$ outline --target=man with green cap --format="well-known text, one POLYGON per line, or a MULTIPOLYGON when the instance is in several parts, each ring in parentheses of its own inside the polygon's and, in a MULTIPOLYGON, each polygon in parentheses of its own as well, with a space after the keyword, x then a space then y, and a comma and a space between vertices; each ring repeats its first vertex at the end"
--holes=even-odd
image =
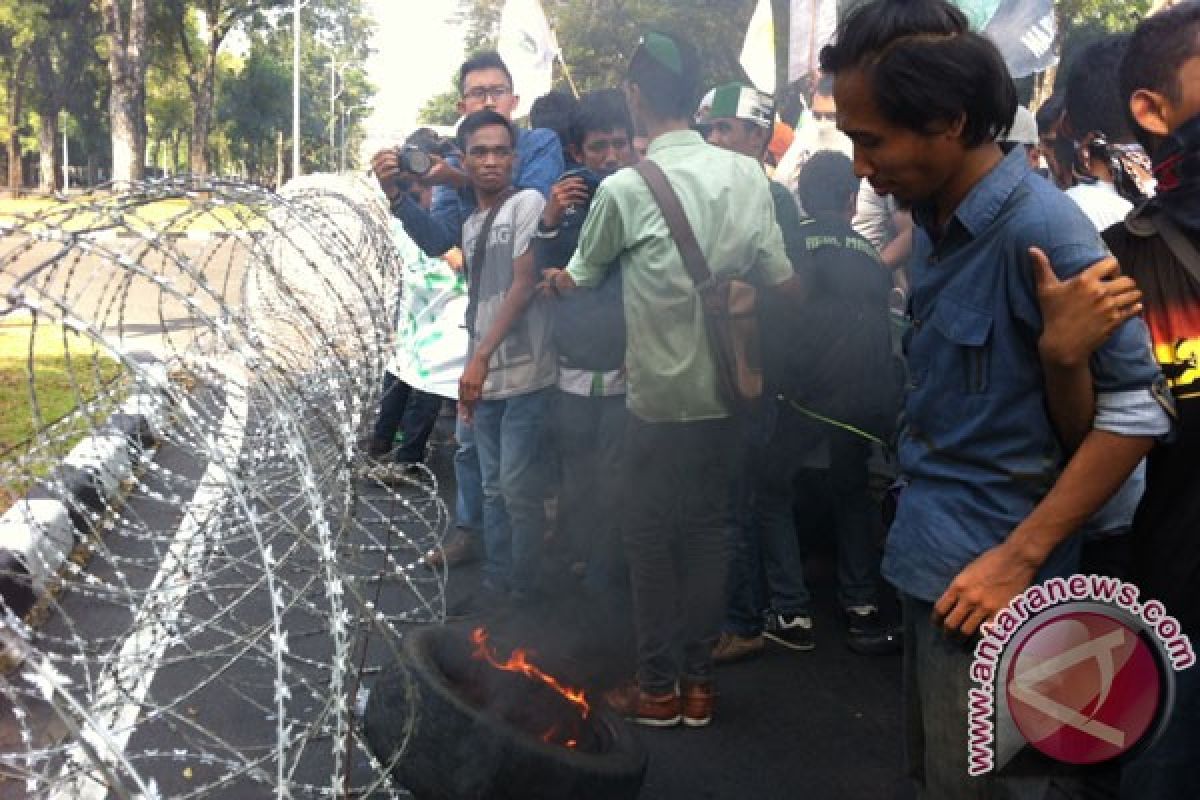
MULTIPOLYGON (((635 170, 620 170, 599 185, 573 257, 566 270, 546 270, 544 283, 554 293, 598 285, 614 261, 622 270, 627 331, 628 406, 631 413, 626 432, 626 516, 624 536, 631 574, 638 647, 637 683, 608 697, 617 709, 643 725, 708 725, 713 708, 712 655, 724 609, 731 468, 738 464, 739 438, 734 418, 719 397, 716 368, 707 337, 702 302, 649 187, 635 170)), ((694 51, 678 37, 647 32, 630 60, 624 87, 631 113, 650 138, 647 157, 661 168, 676 193, 712 272, 723 275, 741 275, 764 286, 796 285, 777 225, 766 174, 753 160, 708 145, 692 128, 698 70, 694 51)))

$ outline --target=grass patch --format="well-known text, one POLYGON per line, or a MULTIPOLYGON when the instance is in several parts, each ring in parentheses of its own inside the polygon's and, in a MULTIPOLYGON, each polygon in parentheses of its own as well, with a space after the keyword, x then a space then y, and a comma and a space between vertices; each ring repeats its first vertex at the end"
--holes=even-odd
POLYGON ((88 197, 86 210, 75 199, 59 200, 48 197, 29 197, 0 199, 0 225, 9 225, 40 217, 41 225, 58 228, 71 232, 110 228, 127 228, 140 233, 155 231, 163 233, 208 233, 226 231, 255 230, 263 228, 262 210, 243 204, 204 206, 183 198, 172 198, 149 202, 131 203, 128 198, 115 196, 111 198, 88 197))
POLYGON ((122 372, 120 364, 99 349, 87 338, 64 330, 57 325, 3 324, 0 328, 0 429, 0 475, 5 476, 0 491, 0 514, 26 492, 32 482, 46 473, 93 427, 103 422, 107 409, 92 416, 75 413, 82 403, 87 403, 108 392, 116 403, 114 382, 122 372), (31 442, 37 430, 53 427, 53 435, 48 442, 38 441, 40 452, 31 452, 31 442), (36 417, 33 401, 36 396, 36 417))

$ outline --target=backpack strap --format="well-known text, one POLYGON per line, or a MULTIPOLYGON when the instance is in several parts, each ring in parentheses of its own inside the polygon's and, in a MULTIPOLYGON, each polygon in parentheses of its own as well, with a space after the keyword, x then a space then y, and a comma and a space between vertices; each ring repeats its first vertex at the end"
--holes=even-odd
POLYGON ((656 201, 683 260, 683 264, 701 294, 712 285, 713 276, 703 252, 700 248, 677 195, 662 169, 650 159, 643 159, 634 168, 646 183, 656 201))
POLYGON ((480 288, 479 284, 490 231, 499 212, 506 203, 516 192, 512 186, 501 193, 488 213, 472 250, 471 259, 464 267, 468 282, 468 307, 466 315, 466 324, 468 332, 473 336, 480 288))
POLYGON ((1154 223, 1163 240, 1175 256, 1197 282, 1200 282, 1200 253, 1187 235, 1164 213, 1160 213, 1154 216, 1154 223))

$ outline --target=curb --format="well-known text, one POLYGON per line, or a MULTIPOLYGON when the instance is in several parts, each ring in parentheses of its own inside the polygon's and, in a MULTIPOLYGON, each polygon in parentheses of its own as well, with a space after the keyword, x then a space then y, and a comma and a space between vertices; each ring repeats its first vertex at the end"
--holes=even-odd
POLYGON ((20 618, 30 611, 48 588, 76 545, 92 532, 106 510, 118 498, 145 451, 164 438, 171 425, 167 367, 151 353, 135 352, 127 357, 138 365, 139 374, 148 379, 138 392, 126 400, 102 426, 78 443, 52 474, 38 481, 23 498, 0 517, 0 598, 4 607, 20 618))

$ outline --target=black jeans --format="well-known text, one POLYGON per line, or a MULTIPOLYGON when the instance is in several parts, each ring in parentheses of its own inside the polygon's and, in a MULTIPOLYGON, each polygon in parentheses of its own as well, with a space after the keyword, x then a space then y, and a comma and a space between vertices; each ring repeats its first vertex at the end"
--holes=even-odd
POLYGON ((625 464, 627 509, 623 535, 630 569, 638 652, 637 681, 642 690, 656 695, 672 691, 678 680, 699 683, 712 680, 712 649, 718 637, 724 613, 730 515, 730 466, 739 463, 730 455, 739 447, 734 420, 727 419, 684 422, 649 423, 630 415, 626 428, 625 464))
POLYGON ((559 491, 558 528, 571 554, 587 563, 585 583, 588 588, 600 592, 623 585, 626 571, 620 543, 620 510, 624 505, 620 498, 625 471, 622 453, 627 413, 624 395, 589 397, 558 390, 555 395, 555 439, 559 453, 561 481, 559 491))
POLYGON ((413 389, 390 372, 385 372, 380 407, 372 437, 374 446, 390 450, 397 431, 403 429, 404 436, 402 446, 395 452, 395 460, 399 463, 423 463, 427 443, 435 425, 442 402, 442 397, 413 389))

